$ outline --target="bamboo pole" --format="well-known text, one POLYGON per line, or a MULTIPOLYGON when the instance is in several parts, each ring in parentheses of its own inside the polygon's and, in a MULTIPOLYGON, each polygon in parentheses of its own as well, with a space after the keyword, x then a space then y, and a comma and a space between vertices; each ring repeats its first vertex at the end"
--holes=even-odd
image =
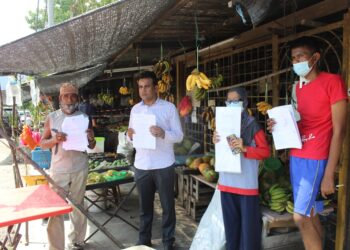
MULTIPOLYGON (((339 188, 338 195, 338 209, 337 214, 336 235, 335 250, 343 250, 345 246, 345 242, 346 226, 348 222, 347 209, 347 200, 349 199, 346 190, 348 190, 349 180, 349 147, 350 139, 349 141, 350 125, 350 117, 348 114, 347 118, 346 137, 343 146, 342 155, 340 163, 339 174, 339 183, 344 185, 339 188)), ((350 10, 344 15, 343 26, 343 63, 342 67, 343 77, 346 83, 347 89, 350 89, 350 74, 349 70, 350 64, 350 52, 349 48, 350 44, 350 29, 349 25, 350 21, 350 10)), ((348 111, 350 106, 348 102, 348 111)))

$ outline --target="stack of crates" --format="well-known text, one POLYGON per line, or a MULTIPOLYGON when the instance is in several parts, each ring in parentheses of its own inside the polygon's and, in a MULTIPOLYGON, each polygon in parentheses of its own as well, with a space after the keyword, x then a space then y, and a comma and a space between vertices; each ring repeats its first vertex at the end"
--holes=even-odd
POLYGON ((50 167, 51 159, 51 152, 48 150, 42 150, 41 148, 37 147, 36 149, 31 152, 32 158, 32 160, 38 164, 40 168, 47 169, 50 167))
MULTIPOLYGON (((37 163, 40 168, 45 169, 49 169, 51 161, 51 152, 48 150, 42 150, 41 148, 37 147, 36 149, 31 152, 32 160, 37 163)), ((28 186, 44 184, 48 183, 44 175, 28 175, 23 177, 27 185, 28 186)))
POLYGON ((201 175, 190 175, 190 193, 188 198, 187 209, 186 207, 187 214, 191 216, 194 220, 199 221, 206 210, 211 200, 215 190, 215 186, 216 184, 205 181, 203 176, 201 175))
POLYGON ((185 208, 187 207, 190 190, 190 173, 192 173, 195 171, 190 169, 185 166, 179 166, 175 168, 176 178, 176 187, 177 201, 181 206, 185 208))

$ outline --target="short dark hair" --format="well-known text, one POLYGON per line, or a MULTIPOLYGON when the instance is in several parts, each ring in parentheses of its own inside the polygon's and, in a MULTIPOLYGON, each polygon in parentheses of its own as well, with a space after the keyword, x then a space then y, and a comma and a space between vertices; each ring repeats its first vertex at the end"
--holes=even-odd
POLYGON ((308 36, 303 36, 289 43, 290 47, 291 50, 298 47, 307 47, 314 53, 316 52, 321 53, 321 47, 318 40, 316 38, 308 36))
POLYGON ((143 71, 139 72, 136 76, 136 79, 137 83, 140 79, 148 78, 152 79, 154 85, 157 85, 157 79, 156 74, 152 71, 143 71))

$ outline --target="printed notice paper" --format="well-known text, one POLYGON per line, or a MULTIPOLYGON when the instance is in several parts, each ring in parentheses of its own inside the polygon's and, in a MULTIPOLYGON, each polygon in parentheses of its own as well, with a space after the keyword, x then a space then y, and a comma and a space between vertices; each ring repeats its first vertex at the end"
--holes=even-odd
POLYGON ((241 154, 233 154, 231 149, 226 139, 227 136, 234 134, 238 137, 240 137, 241 123, 241 107, 216 107, 216 131, 220 137, 220 141, 215 144, 215 170, 219 172, 224 172, 241 173, 241 154))
POLYGON ((295 118, 293 109, 291 105, 285 105, 283 106, 279 106, 271 109, 267 111, 270 118, 274 119, 276 123, 273 128, 272 134, 276 150, 291 148, 295 148, 302 149, 302 144, 297 124, 295 118))
POLYGON ((156 138, 152 135, 150 131, 150 127, 156 125, 156 119, 155 115, 147 114, 133 114, 132 117, 132 125, 135 132, 135 134, 133 134, 133 140, 132 140, 134 148, 153 149, 157 148, 156 147, 156 138))
POLYGON ((65 150, 86 151, 88 143, 88 141, 86 131, 88 129, 89 119, 83 115, 76 115, 78 116, 73 116, 65 117, 62 124, 62 132, 66 133, 68 135, 66 136, 67 140, 62 144, 63 149, 65 150))

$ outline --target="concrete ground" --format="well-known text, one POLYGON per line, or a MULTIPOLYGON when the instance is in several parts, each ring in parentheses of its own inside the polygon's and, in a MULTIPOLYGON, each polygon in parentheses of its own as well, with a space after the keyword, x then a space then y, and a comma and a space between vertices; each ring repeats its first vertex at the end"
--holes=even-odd
MULTIPOLYGON (((42 220, 29 221, 29 244, 26 244, 25 235, 25 222, 21 226, 20 232, 22 235, 21 241, 18 246, 17 250, 33 250, 48 249, 46 229, 46 223, 42 220)), ((182 250, 189 249, 193 238, 197 228, 197 223, 186 214, 184 208, 177 205, 176 208, 177 217, 176 234, 176 240, 175 249, 182 250)), ((114 218, 106 224, 106 227, 117 240, 123 244, 125 248, 134 246, 138 238, 138 233, 134 228, 117 218, 114 218)), ((0 139, 0 189, 10 189, 15 187, 12 166, 12 160, 10 152, 3 139, 0 139)), ((138 227, 139 222, 138 217, 138 201, 137 192, 135 189, 130 197, 126 202, 122 210, 117 214, 138 227)), ((96 249, 103 250, 119 249, 113 242, 102 233, 98 231, 92 238, 88 240, 85 249, 90 250, 96 249)), ((161 210, 158 198, 156 198, 152 237, 153 249, 162 249, 161 236, 161 210)), ((90 208, 90 214, 101 223, 105 222, 110 216, 102 212, 98 212, 96 208, 90 208)), ((122 195, 125 196, 132 186, 132 183, 120 185, 122 195)), ((89 235, 95 230, 95 226, 89 220, 88 225, 88 231, 87 235, 89 235)), ((26 168, 24 164, 20 164, 21 175, 25 175, 26 168)), ((69 222, 67 219, 65 222, 66 230, 69 226, 69 222)), ((90 196, 92 193, 86 193, 90 196)), ((113 212, 113 209, 108 210, 113 212)))
MULTIPOLYGON (((192 240, 197 229, 198 224, 191 218, 187 215, 183 207, 176 205, 176 213, 177 217, 175 250, 186 250, 190 248, 192 240)), ((29 244, 26 244, 26 238, 25 223, 22 224, 20 231, 22 237, 17 249, 20 250, 35 250, 48 249, 46 229, 46 223, 42 220, 29 221, 29 244)), ((106 227, 113 236, 127 248, 134 246, 138 238, 138 231, 118 218, 114 218, 106 224, 106 227)), ((14 181, 12 163, 12 158, 8 147, 3 139, 0 139, 0 189, 10 189, 15 188, 14 181)), ((139 222, 138 217, 138 199, 137 192, 135 189, 129 198, 123 206, 123 210, 119 211, 118 215, 125 219, 134 225, 138 226, 139 222)), ((106 250, 119 249, 113 242, 102 233, 98 231, 92 238, 88 240, 85 249, 88 250, 106 250)), ((161 236, 161 210, 159 201, 156 195, 154 222, 153 221, 152 243, 154 249, 162 249, 161 236)), ((301 240, 296 244, 285 244, 286 242, 274 239, 274 247, 269 246, 268 250, 303 250, 301 240)), ((91 215, 102 224, 111 217, 105 213, 101 212, 96 207, 88 209, 91 215)), ((132 186, 132 183, 120 185, 122 197, 126 195, 132 186)), ((87 236, 94 232, 95 226, 88 220, 88 231, 87 236)), ((22 176, 26 174, 26 168, 24 164, 19 165, 22 176)), ((69 221, 67 219, 64 224, 67 230, 69 226, 69 221)), ((94 195, 87 191, 86 195, 91 199, 94 195)), ((3 232, 5 228, 0 228, 0 237, 3 232)), ((265 239, 272 243, 272 238, 265 239)), ((208 246, 203 246, 203 249, 209 249, 208 246)), ((87 201, 86 206, 90 205, 87 201)))

